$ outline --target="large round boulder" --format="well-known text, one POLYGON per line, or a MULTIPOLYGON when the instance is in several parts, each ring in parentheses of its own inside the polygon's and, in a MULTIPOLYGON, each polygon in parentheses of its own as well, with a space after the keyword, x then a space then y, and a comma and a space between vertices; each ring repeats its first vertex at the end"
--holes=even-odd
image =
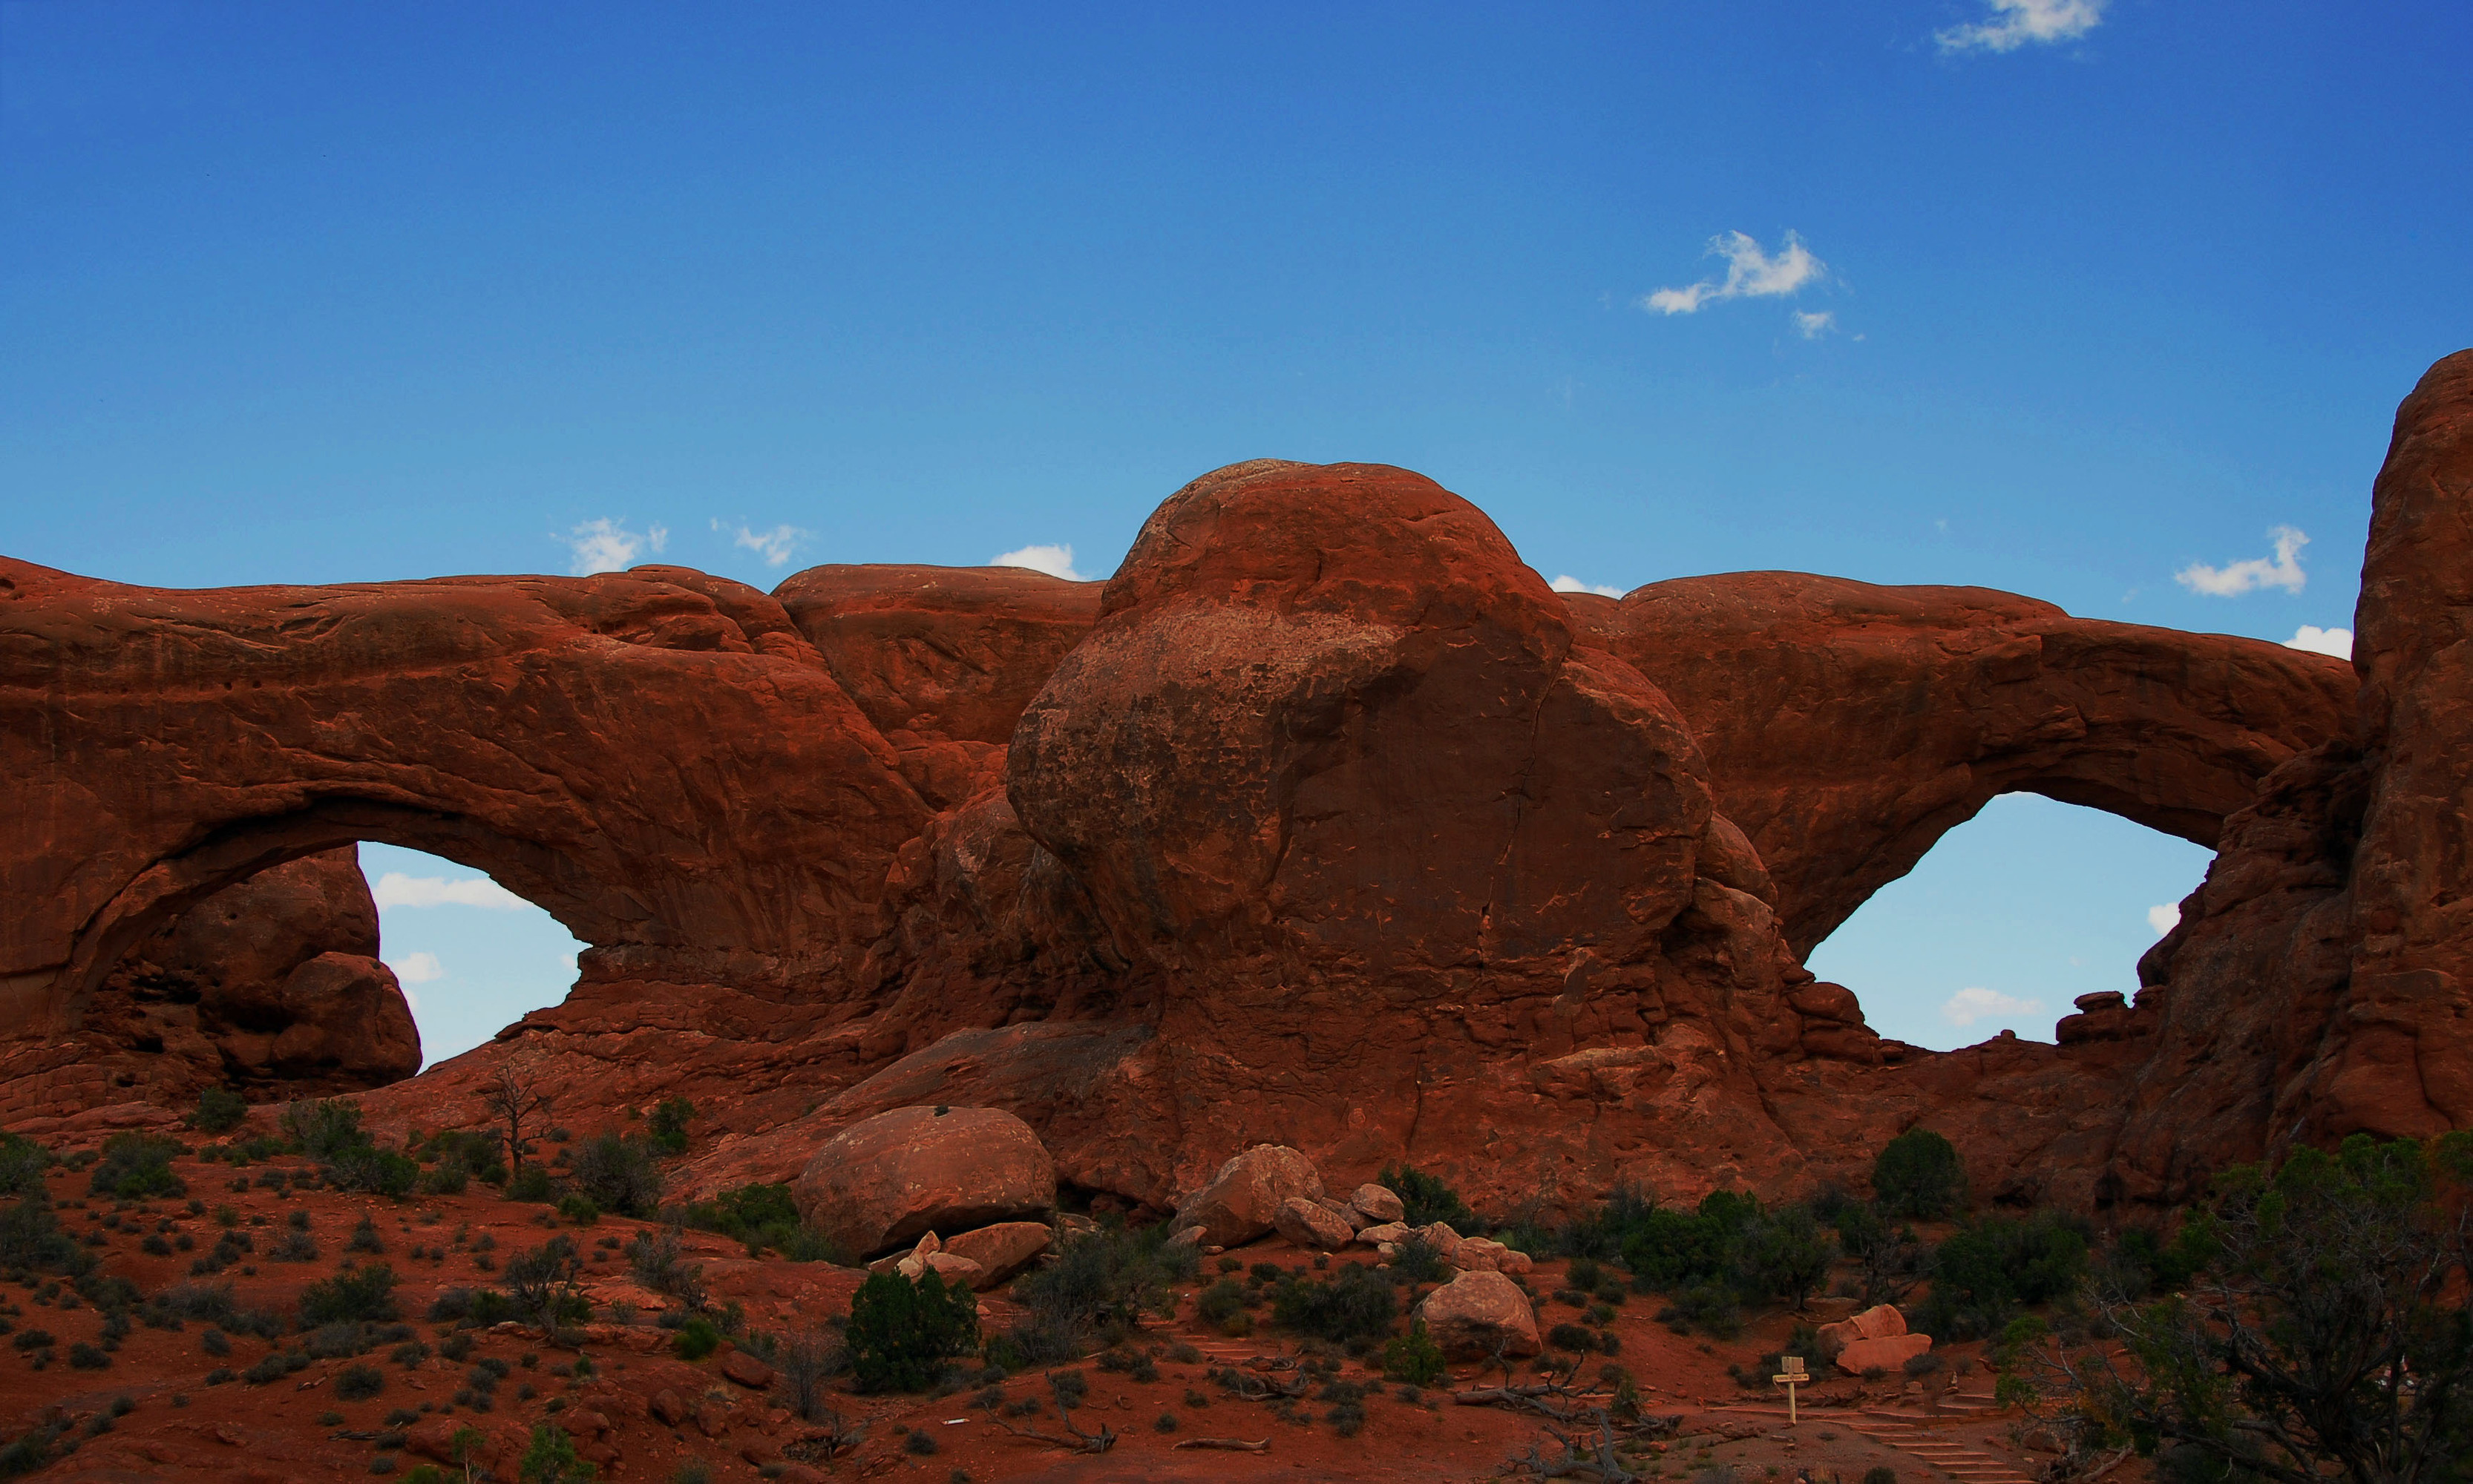
POLYGON ((1515 1356, 1537 1355, 1541 1349, 1532 1304, 1512 1280, 1493 1271, 1469 1271, 1429 1294, 1414 1311, 1446 1355, 1455 1359, 1483 1359, 1500 1352, 1515 1356))
POLYGON ((1313 1199, 1325 1193, 1321 1176, 1311 1160, 1292 1148, 1261 1143, 1227 1160, 1205 1186, 1182 1204, 1171 1225, 1177 1231, 1200 1227, 1204 1245, 1234 1247, 1254 1241, 1273 1232, 1280 1209, 1290 1198, 1313 1199))
POLYGON ((817 1151, 793 1185, 793 1196, 804 1221, 840 1245, 852 1257, 866 1258, 914 1242, 927 1232, 959 1232, 997 1222, 1038 1217, 1055 1207, 1055 1162, 1033 1130, 1013 1114, 996 1109, 941 1107, 898 1108, 846 1128, 817 1151))

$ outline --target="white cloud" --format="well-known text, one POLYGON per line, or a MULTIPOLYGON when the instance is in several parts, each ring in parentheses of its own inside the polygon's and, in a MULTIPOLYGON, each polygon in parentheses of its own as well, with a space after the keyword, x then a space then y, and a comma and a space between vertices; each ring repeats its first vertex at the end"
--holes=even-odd
POLYGON ((732 535, 735 546, 759 553, 768 565, 778 567, 787 563, 800 540, 812 536, 812 532, 784 523, 765 532, 757 532, 743 523, 729 527, 715 517, 710 525, 714 532, 732 535))
POLYGON ((1824 311, 1815 312, 1794 311, 1791 318, 1799 333, 1807 340, 1816 339, 1836 328, 1834 312, 1824 311))
POLYGON ((2298 562, 2298 553, 2310 539, 2295 527, 2278 525, 2269 532, 2273 543, 2273 557, 2237 561, 2221 567, 2195 562, 2174 574, 2177 583, 2198 593, 2217 596, 2238 596, 2262 587, 2276 586, 2297 594, 2305 586, 2306 577, 2298 562))
POLYGON ((394 871, 382 874, 372 893, 377 908, 462 905, 497 910, 523 910, 531 904, 486 877, 452 879, 438 876, 417 877, 394 871))
POLYGON ((1073 568, 1073 548, 1068 544, 1035 544, 1003 553, 991 560, 990 565, 1023 567, 1067 580, 1079 582, 1092 580, 1073 568))
POLYGON ((660 554, 665 547, 669 531, 655 523, 640 535, 628 530, 622 522, 604 517, 578 524, 564 539, 573 551, 572 574, 580 576, 622 570, 636 564, 638 557, 644 553, 660 554))
POLYGON ((444 977, 445 972, 439 959, 432 953, 421 951, 384 961, 399 981, 405 984, 416 984, 432 982, 444 977))
POLYGON ((2300 626, 2292 639, 2285 641, 2285 647, 2350 659, 2352 653, 2353 632, 2343 628, 2324 628, 2305 624, 2300 626))
POLYGON ((2172 931, 2180 922, 2180 910, 2177 904, 2166 903, 2150 906, 2147 912, 2147 919, 2150 926, 2159 937, 2172 931))
POLYGON ((1663 288, 1639 300, 1640 307, 1669 315, 1696 313, 1704 304, 1740 298, 1788 297, 1827 276, 1826 265, 1808 251, 1793 231, 1785 232, 1778 255, 1770 257, 1755 239, 1738 229, 1711 239, 1707 253, 1726 257, 1727 267, 1723 279, 1712 278, 1682 288, 1663 288))
POLYGON ((2080 37, 2100 24, 2106 0, 1988 0, 1992 17, 1982 22, 1945 29, 1933 34, 1944 54, 1981 50, 2005 54, 2029 43, 2050 44, 2080 37))
POLYGON ((1961 990, 1942 1006, 1942 1014, 1952 1024, 1963 1027, 1987 1018, 2014 1018, 2033 1015, 2043 1010, 2043 1002, 2037 999, 2014 997, 1981 987, 1970 987, 1961 990))
POLYGON ((1624 594, 1624 589, 1613 586, 1588 584, 1569 574, 1555 576, 1549 585, 1552 591, 1565 593, 1593 593, 1613 598, 1621 598, 1624 594))

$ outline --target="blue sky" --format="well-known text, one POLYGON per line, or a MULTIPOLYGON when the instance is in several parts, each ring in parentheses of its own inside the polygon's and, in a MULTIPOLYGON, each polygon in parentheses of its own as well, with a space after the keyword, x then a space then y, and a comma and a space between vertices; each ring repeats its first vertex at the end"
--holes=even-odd
MULTIPOLYGON (((2367 496, 2394 404, 2428 362, 2473 340, 2461 72, 2473 22, 2461 5, 1928 0, 1869 5, 907 7, 0 3, 0 551, 85 573, 171 586, 572 569, 588 558, 680 561, 767 586, 817 561, 972 562, 1044 545, 1105 576, 1156 501, 1198 471, 1245 456, 1372 460, 1417 467, 1479 503, 1544 574, 1619 587, 1683 574, 1768 567, 2018 589, 2094 616, 2272 637, 2349 627, 2367 496)), ((1854 985, 1884 1029, 1946 1045, 2013 1023, 2035 1035, 2084 988, 2126 987, 2149 910, 2195 882, 2202 853, 2037 800, 1988 810, 1823 946, 1814 966, 1854 985), (1941 1008, 1970 988, 2037 1007, 1953 1023, 1941 1008)), ((491 913, 454 904, 388 909, 389 955, 413 925, 491 913)))

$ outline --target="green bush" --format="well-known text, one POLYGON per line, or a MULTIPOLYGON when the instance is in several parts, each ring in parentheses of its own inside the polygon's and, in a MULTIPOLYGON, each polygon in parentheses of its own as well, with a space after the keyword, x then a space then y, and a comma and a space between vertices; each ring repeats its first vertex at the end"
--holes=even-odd
POLYGON ((948 1285, 931 1269, 913 1281, 894 1273, 872 1275, 854 1295, 845 1332, 856 1383, 862 1392, 921 1391, 932 1383, 945 1361, 974 1353, 978 1346, 977 1305, 969 1284, 958 1281, 948 1285))
POLYGON ((281 1116, 281 1128, 301 1152, 322 1162, 371 1141, 361 1127, 361 1110, 346 1099, 298 1100, 287 1105, 281 1116))
POLYGON ((537 1164, 525 1166, 508 1181, 505 1187, 505 1196, 511 1200, 539 1203, 550 1201, 556 1192, 549 1172, 537 1164))
POLYGON ((348 1263, 333 1278, 307 1285, 300 1293, 298 1305, 302 1328, 336 1323, 387 1322, 399 1318, 399 1310, 393 1290, 397 1280, 389 1265, 381 1263, 359 1267, 348 1263))
POLYGON ((1414 1386, 1429 1386, 1440 1379, 1445 1372, 1445 1357, 1439 1346, 1430 1336, 1423 1320, 1412 1320, 1407 1334, 1387 1341, 1382 1351, 1382 1369, 1386 1379, 1414 1386))
POLYGON ((598 1467, 579 1458, 570 1436, 554 1424, 542 1423, 533 1426, 530 1445, 519 1463, 518 1477, 520 1484, 584 1484, 598 1477, 598 1467))
POLYGON ((0 1195, 29 1195, 45 1190, 43 1175, 55 1159, 48 1149, 34 1140, 16 1135, 0 1132, 0 1195))
POLYGON ((101 1161, 94 1166, 89 1183, 89 1193, 129 1200, 185 1195, 186 1186, 170 1167, 170 1160, 184 1151, 180 1141, 167 1136, 132 1132, 112 1136, 104 1145, 101 1161))
POLYGON ((1994 1215, 1976 1220, 1942 1243, 1934 1252, 1933 1286, 1919 1328, 1933 1335, 1957 1339, 1977 1338, 1999 1331, 2024 1304, 2046 1304, 2070 1292, 2085 1273, 2089 1249, 2083 1223, 2056 1212, 2043 1210, 2026 1218, 1994 1215))
POLYGON ((209 1135, 221 1135, 240 1125, 247 1117, 250 1105, 238 1092, 220 1085, 210 1085, 202 1090, 191 1123, 199 1130, 209 1135))
POLYGON ((768 1249, 792 1261, 824 1261, 846 1264, 852 1259, 827 1237, 804 1227, 787 1184, 751 1184, 727 1190, 709 1200, 663 1209, 663 1218, 679 1226, 724 1234, 746 1244, 751 1257, 760 1257, 768 1249))
POLYGON ((411 1193, 421 1173, 416 1161, 403 1155, 363 1144, 343 1149, 324 1162, 328 1179, 341 1190, 398 1197, 411 1193))
POLYGON ((708 1317, 697 1315, 686 1320, 673 1336, 672 1351, 681 1358, 691 1362, 703 1360, 717 1349, 722 1337, 719 1329, 708 1317))
POLYGON ((519 1318, 546 1332, 589 1320, 591 1306, 578 1285, 583 1263, 570 1238, 562 1233, 506 1262, 503 1273, 510 1302, 519 1318))
POLYGON ((374 1366, 363 1363, 348 1367, 336 1376, 333 1385, 334 1395, 345 1400, 363 1400, 379 1395, 385 1390, 386 1382, 383 1373, 374 1366))
POLYGON ((1016 1281, 1012 1297, 1031 1312, 1033 1328, 1043 1333, 1017 1337, 1043 1359, 1068 1359, 1092 1339, 1112 1345, 1140 1328, 1143 1313, 1173 1314, 1172 1284, 1193 1277, 1200 1259, 1194 1249, 1169 1245, 1164 1223, 1137 1232, 1109 1228, 1066 1240, 1052 1264, 1016 1281))
POLYGON ((1746 1296, 1779 1300, 1799 1310, 1813 1290, 1823 1284, 1837 1257, 1837 1245, 1807 1208, 1795 1206, 1752 1220, 1738 1234, 1734 1243, 1734 1271, 1740 1287, 1746 1296))
POLYGON ((1315 1281, 1293 1275, 1282 1281, 1273 1298, 1273 1318, 1282 1328, 1334 1343, 1387 1333, 1397 1311, 1393 1286, 1367 1267, 1344 1263, 1330 1281, 1315 1281))
POLYGON ((1940 1218, 1963 1207, 1967 1190, 1963 1167, 1956 1149, 1943 1135, 1915 1127, 1892 1138, 1876 1159, 1872 1180, 1877 1201, 1888 1214, 1927 1220, 1940 1218))
POLYGON ((2155 1294, 2180 1292, 2205 1268, 2214 1254, 2215 1242, 2205 1222, 2190 1222, 2168 1245, 2153 1227, 2134 1224, 2120 1231, 2103 1256, 2102 1278, 2117 1297, 2134 1302, 2155 1294))
POLYGON ((1714 1279, 1724 1272, 1728 1235, 1719 1223, 1703 1215, 1651 1206, 1629 1222, 1620 1243, 1621 1258, 1644 1291, 1670 1292, 1714 1279))
POLYGON ((1475 1214, 1450 1185, 1438 1177, 1424 1173, 1410 1166, 1402 1165, 1384 1169, 1377 1182, 1401 1197, 1405 1212, 1403 1219, 1409 1225, 1420 1227, 1436 1222, 1445 1222, 1463 1234, 1473 1234, 1479 1224, 1475 1214))
POLYGON ((663 1179, 656 1162, 657 1148, 648 1141, 628 1138, 613 1133, 605 1133, 582 1144, 569 1159, 569 1175, 577 1190, 594 1202, 600 1209, 647 1218, 657 1212, 663 1179))
POLYGON ((688 1146, 688 1126, 695 1113, 693 1106, 686 1098, 674 1096, 662 1100, 655 1109, 647 1123, 650 1141, 664 1153, 675 1156, 684 1154, 688 1146))
POLYGON ((596 1225, 601 1215, 601 1209, 591 1197, 578 1192, 563 1197, 558 1203, 557 1209, 562 1218, 579 1226, 596 1225))

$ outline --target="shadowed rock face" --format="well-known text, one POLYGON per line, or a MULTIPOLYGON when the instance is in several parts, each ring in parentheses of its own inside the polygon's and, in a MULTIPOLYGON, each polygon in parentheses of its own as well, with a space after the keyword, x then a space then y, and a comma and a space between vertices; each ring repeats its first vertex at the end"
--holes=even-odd
MULTIPOLYGON (((1093 1204, 1165 1209, 1242 1146, 1289 1144, 1344 1185, 1405 1157, 1487 1200, 1584 1199, 1625 1178, 1681 1196, 1734 1183, 1774 1193, 1859 1173, 1890 1134, 1921 1122, 1953 1136, 1986 1194, 2080 1205, 2174 1198, 2203 1170, 2292 1138, 2473 1122, 2462 993, 2467 572, 2469 356, 2437 367, 2406 405, 2380 487, 2360 621, 2361 673, 2277 645, 2084 621, 2011 595, 1758 572, 1653 585, 1620 601, 1551 594, 1476 507, 1405 469, 1257 461, 1208 474, 1163 504, 1105 589, 1012 570, 833 566, 797 575, 774 596, 693 571, 170 593, 0 564, 0 763, 26 804, 0 823, 0 972, 15 1051, 55 1045, 109 1079, 21 1076, 0 1088, 0 1119, 27 1126, 111 1100, 184 1099, 205 1051, 178 1052, 138 989, 166 980, 166 928, 219 921, 339 995, 367 951, 244 907, 267 870, 365 837, 435 851, 488 871, 591 943, 574 993, 455 1062, 363 1097, 375 1126, 478 1124, 483 1083, 512 1062, 574 1109, 691 1096, 718 1134, 683 1184, 789 1179, 834 1131, 904 1106, 996 1106, 1023 1117, 1093 1204), (1843 987, 1813 982, 1799 954, 1993 795, 2025 788, 2221 846, 2180 927, 2146 958, 2139 1000, 2092 995, 2052 1047, 2005 1038, 1943 1056, 1879 1041, 1843 987)), ((195 1032, 237 1080, 326 1088, 384 1076, 401 1048, 285 1058, 282 1030, 209 1034, 202 988, 195 1032)))

